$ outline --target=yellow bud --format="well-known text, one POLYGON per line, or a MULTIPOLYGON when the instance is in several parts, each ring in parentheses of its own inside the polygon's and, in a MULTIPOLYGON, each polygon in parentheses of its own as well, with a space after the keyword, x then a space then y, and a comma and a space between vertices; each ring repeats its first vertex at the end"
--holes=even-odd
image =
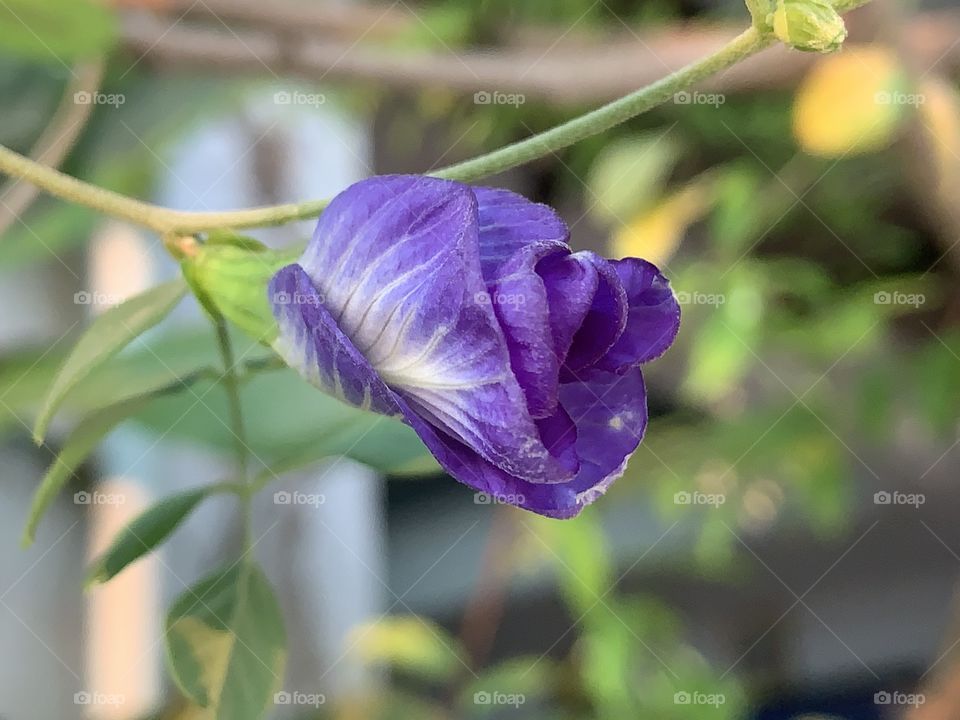
POLYGON ((822 52, 830 52, 840 48, 847 34, 843 20, 830 3, 826 0, 779 0, 773 16, 773 30, 776 37, 786 44, 801 51, 822 52))

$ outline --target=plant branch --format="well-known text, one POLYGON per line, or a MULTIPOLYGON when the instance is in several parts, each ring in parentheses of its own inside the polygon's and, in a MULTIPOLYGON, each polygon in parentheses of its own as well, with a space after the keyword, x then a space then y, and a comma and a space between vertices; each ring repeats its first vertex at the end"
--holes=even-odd
POLYGON ((223 365, 222 382, 228 398, 230 417, 230 428, 234 438, 238 473, 241 481, 246 482, 247 476, 247 468, 248 446, 243 418, 238 375, 236 371, 234 355, 226 322, 221 316, 214 320, 218 344, 223 365))
MULTIPOLYGON (((478 157, 437 171, 433 175, 443 178, 470 181, 503 171, 555 152, 581 140, 609 129, 669 100, 673 95, 746 58, 773 44, 774 40, 751 27, 714 53, 628 95, 544 132, 478 157)), ((53 195, 162 232, 189 234, 221 228, 248 228, 282 224, 319 215, 327 204, 325 200, 221 212, 191 212, 177 211, 137 200, 84 182, 37 163, 0 145, 0 172, 27 180, 53 195)), ((838 0, 835 5, 839 11, 846 11, 864 4, 870 0, 838 0)))
POLYGON ((439 177, 464 181, 471 181, 509 169, 560 150, 588 137, 601 133, 666 102, 679 92, 774 43, 772 38, 762 37, 758 31, 751 27, 736 37, 718 51, 637 91, 546 131, 473 159, 443 169, 433 174, 439 177))

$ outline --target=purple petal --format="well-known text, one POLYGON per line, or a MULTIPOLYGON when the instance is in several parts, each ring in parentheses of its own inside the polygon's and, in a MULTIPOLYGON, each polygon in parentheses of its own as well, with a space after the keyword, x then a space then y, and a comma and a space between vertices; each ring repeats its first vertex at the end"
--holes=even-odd
POLYGON ((531 417, 543 419, 556 411, 560 364, 549 323, 549 303, 543 280, 535 271, 536 263, 546 254, 556 252, 554 248, 542 242, 525 246, 499 267, 489 285, 487 299, 491 304, 505 336, 512 370, 524 391, 531 417))
POLYGON ((579 329, 574 336, 570 349, 563 364, 560 381, 576 379, 580 373, 605 355, 622 334, 626 324, 627 314, 627 297, 614 265, 609 261, 592 252, 584 251, 578 254, 594 266, 598 276, 598 285, 590 306, 579 329))
POLYGON ((283 267, 270 281, 268 292, 279 327, 279 335, 273 346, 286 363, 314 385, 352 405, 388 415, 401 414, 394 395, 372 371, 366 360, 345 337, 323 305, 322 299, 302 268, 296 264, 283 267))
POLYGON ((575 446, 580 462, 580 469, 574 481, 558 484, 534 484, 510 477, 486 463, 471 460, 470 450, 455 442, 440 437, 439 445, 423 439, 448 471, 459 480, 498 499, 549 517, 561 519, 573 517, 605 493, 612 483, 622 475, 630 456, 641 442, 647 423, 646 393, 640 368, 633 368, 622 375, 593 370, 586 373, 586 381, 561 385, 561 404, 576 426, 577 437, 575 446))
POLYGON ((537 265, 536 270, 542 279, 545 287, 549 308, 549 323, 557 356, 562 360, 566 359, 574 338, 591 306, 599 284, 599 275, 593 263, 589 261, 582 252, 566 255, 555 254, 545 258, 537 265))
POLYGON ((524 391, 529 411, 534 418, 546 418, 556 413, 559 376, 559 362, 549 324, 549 304, 543 281, 535 271, 537 262, 548 255, 569 254, 566 225, 552 209, 544 205, 536 204, 517 194, 503 190, 488 188, 476 188, 480 232, 479 243, 482 272, 488 287, 488 297, 507 341, 512 369, 524 391))
POLYGON ((567 226, 555 211, 548 206, 532 202, 523 196, 506 190, 486 187, 477 187, 473 189, 478 204, 479 236, 481 265, 484 278, 490 281, 495 277, 497 269, 523 247, 533 242, 548 242, 563 250, 567 247, 568 231, 567 226))
MULTIPOLYGON (((561 482, 573 476, 544 446, 538 428, 527 410, 525 397, 512 371, 506 342, 491 306, 483 301, 486 290, 480 271, 476 201, 470 189, 458 183, 416 176, 385 176, 357 183, 336 197, 326 209, 301 263, 337 328, 352 343, 386 385, 402 396, 423 419, 462 442, 505 472, 536 482, 561 482)), ((310 365, 301 357, 297 366, 310 365)))
POLYGON ((584 505, 593 502, 623 473, 627 460, 639 445, 645 432, 648 417, 645 387, 641 370, 635 366, 622 375, 595 370, 588 371, 583 382, 570 383, 560 386, 561 404, 575 422, 578 434, 576 448, 581 464, 580 470, 575 480, 569 484, 578 492, 578 501, 584 505))
POLYGON ((652 263, 636 258, 627 258, 613 262, 627 295, 629 307, 626 328, 615 344, 595 366, 600 369, 621 373, 631 367, 654 359, 662 355, 671 344, 678 333, 680 320, 680 308, 667 280, 652 263))
POLYGON ((563 467, 574 473, 578 473, 580 466, 580 461, 576 450, 577 428, 567 412, 558 404, 553 414, 549 416, 536 421, 542 441, 552 455, 558 459, 563 467))

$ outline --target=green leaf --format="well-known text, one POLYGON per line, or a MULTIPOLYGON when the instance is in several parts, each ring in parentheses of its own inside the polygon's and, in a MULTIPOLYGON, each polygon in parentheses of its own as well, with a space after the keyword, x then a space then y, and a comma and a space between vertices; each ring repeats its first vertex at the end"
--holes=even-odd
POLYGON ((151 397, 136 397, 125 402, 102 409, 85 418, 76 428, 65 443, 41 482, 33 498, 22 540, 23 546, 29 546, 34 540, 37 525, 56 496, 72 476, 75 469, 86 459, 99 443, 115 426, 139 412, 149 401, 151 397))
MULTIPOLYGON (((948 437, 956 426, 958 417, 957 397, 960 396, 960 375, 958 371, 960 344, 956 335, 952 334, 933 339, 915 355, 914 375, 917 389, 917 406, 921 416, 926 422, 931 432, 938 437, 948 437)), ((893 392, 889 389, 896 386, 891 384, 888 388, 888 394, 893 392)))
POLYGON ((689 358, 689 370, 684 389, 698 402, 716 402, 735 390, 740 384, 751 366, 757 362, 755 354, 761 338, 767 279, 756 265, 743 262, 730 272, 725 285, 718 292, 703 279, 704 285, 683 286, 678 292, 678 297, 689 305, 683 309, 689 316, 703 316, 702 324, 696 328, 689 358))
POLYGON ((193 702, 211 711, 210 716, 218 720, 257 720, 265 714, 282 682, 286 656, 286 640, 280 608, 269 584, 259 567, 251 562, 244 561, 204 579, 179 597, 169 611, 166 624, 167 657, 172 676, 183 693, 193 702))
POLYGON ((755 168, 749 165, 736 165, 725 173, 721 173, 715 186, 716 198, 715 210, 710 221, 711 235, 716 246, 724 258, 737 260, 770 224, 758 206, 758 197, 762 196, 760 189, 762 185, 761 177, 755 168))
POLYGON ((682 149, 677 139, 667 133, 655 133, 624 138, 611 142, 599 155, 590 170, 587 183, 590 194, 596 201, 590 208, 604 222, 620 224, 622 218, 628 218, 647 206, 661 193, 665 182, 680 156, 682 149))
POLYGON ((481 717, 494 716, 503 705, 528 705, 535 699, 548 697, 557 690, 559 669, 557 665, 548 658, 534 655, 527 655, 512 658, 492 667, 486 668, 461 691, 459 701, 465 715, 469 717, 477 716, 481 717), (496 705, 492 701, 494 692, 498 695, 496 705))
POLYGON ((39 444, 43 440, 50 421, 67 394, 93 370, 115 355, 141 334, 155 325, 169 313, 186 292, 186 284, 178 279, 158 286, 105 312, 94 320, 73 349, 54 381, 37 418, 34 428, 34 440, 39 444))
POLYGON ((86 583, 88 585, 107 582, 129 565, 151 551, 167 538, 202 500, 214 493, 226 490, 224 485, 204 487, 187 491, 165 498, 145 511, 124 528, 116 537, 106 552, 93 564, 88 573, 86 583))
POLYGON ((17 56, 59 64, 79 59, 88 59, 106 52, 113 46, 117 35, 117 24, 115 15, 105 4, 94 0, 4 0, 0 5, 0 49, 17 56))

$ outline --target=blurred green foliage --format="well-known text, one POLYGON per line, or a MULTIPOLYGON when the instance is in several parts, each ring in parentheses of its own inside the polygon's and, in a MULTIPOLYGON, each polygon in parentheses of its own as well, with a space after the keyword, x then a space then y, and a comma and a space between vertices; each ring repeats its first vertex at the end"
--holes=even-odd
MULTIPOLYGON (((511 658, 466 672, 472 661, 458 639, 430 619, 399 615, 356 631, 356 652, 371 665, 390 667, 396 682, 379 698, 347 699, 319 715, 368 718, 495 717, 491 692, 522 700, 524 718, 738 718, 748 712, 748 679, 722 675, 692 645, 682 617, 658 597, 624 590, 621 564, 605 532, 607 507, 652 508, 662 526, 681 521, 692 539, 676 571, 727 580, 736 566, 737 532, 765 532, 786 516, 822 534, 841 533, 864 469, 860 455, 895 443, 900 422, 916 421, 931 444, 950 445, 960 415, 960 331, 956 326, 956 272, 945 260, 942 235, 917 208, 901 160, 909 113, 884 113, 884 135, 866 152, 831 158, 805 154, 796 134, 792 89, 726 97, 719 105, 667 105, 611 132, 539 161, 510 179, 571 214, 578 243, 602 250, 618 230, 661 206, 676 190, 701 181, 709 197, 680 222, 672 242, 636 246, 636 255, 656 255, 685 304, 680 336, 668 359, 651 367, 652 421, 643 445, 607 499, 571 522, 525 519, 515 564, 548 567, 574 628, 568 648, 511 658), (683 702, 692 693, 724 700, 713 705, 683 702), (716 502, 692 503, 695 492, 716 502)), ((98 422, 108 406, 123 402, 121 415, 148 431, 230 452, 226 400, 205 370, 218 363, 212 337, 207 331, 159 334, 98 368, 63 400, 66 416, 83 421, 62 447, 54 484, 59 488, 119 418, 98 422)), ((155 75, 141 69, 107 77, 108 87, 128 97, 121 107, 97 112, 84 140, 70 157, 66 170, 118 191, 147 197, 165 168, 157 155, 205 115, 226 114, 252 85, 245 80, 155 75)), ((434 463, 406 427, 352 410, 307 387, 286 369, 248 377, 243 392, 254 458, 275 473, 344 452, 388 473, 430 473, 434 463)), ((350 87, 338 95, 345 107, 381 117, 384 155, 410 170, 429 165, 427 138, 466 156, 542 130, 573 113, 541 102, 479 106, 438 88, 401 97, 389 90, 350 87)), ((672 1, 595 3, 585 0, 544 3, 445 0, 428 4, 409 33, 392 42, 398 52, 504 44, 517 24, 577 25, 586 35, 665 25, 689 10, 672 1)), ((19 56, 0 60, 0 96, 9 100, 0 141, 25 151, 40 132, 35 118, 49 116, 67 77, 62 66, 34 64, 38 42, 55 47, 66 62, 109 49, 114 33, 110 14, 85 2, 53 3, 41 38, 18 32, 14 12, 34 12, 35 3, 7 0, 0 12, 0 47, 19 56)), ((21 272, 83 247, 98 219, 84 209, 43 198, 0 239, 0 272, 21 272)), ((0 359, 0 433, 22 439, 70 343, 56 346, 19 349, 0 359)), ((197 656, 223 640, 223 627, 182 600, 170 619, 181 651, 171 661, 188 697, 244 684, 249 663, 198 684, 197 656)), ((271 645, 259 636, 232 584, 219 600, 246 638, 271 645)), ((238 353, 253 364, 267 361, 264 348, 237 333, 238 353)), ((279 624, 268 589, 256 574, 257 599, 273 626, 279 624)))

